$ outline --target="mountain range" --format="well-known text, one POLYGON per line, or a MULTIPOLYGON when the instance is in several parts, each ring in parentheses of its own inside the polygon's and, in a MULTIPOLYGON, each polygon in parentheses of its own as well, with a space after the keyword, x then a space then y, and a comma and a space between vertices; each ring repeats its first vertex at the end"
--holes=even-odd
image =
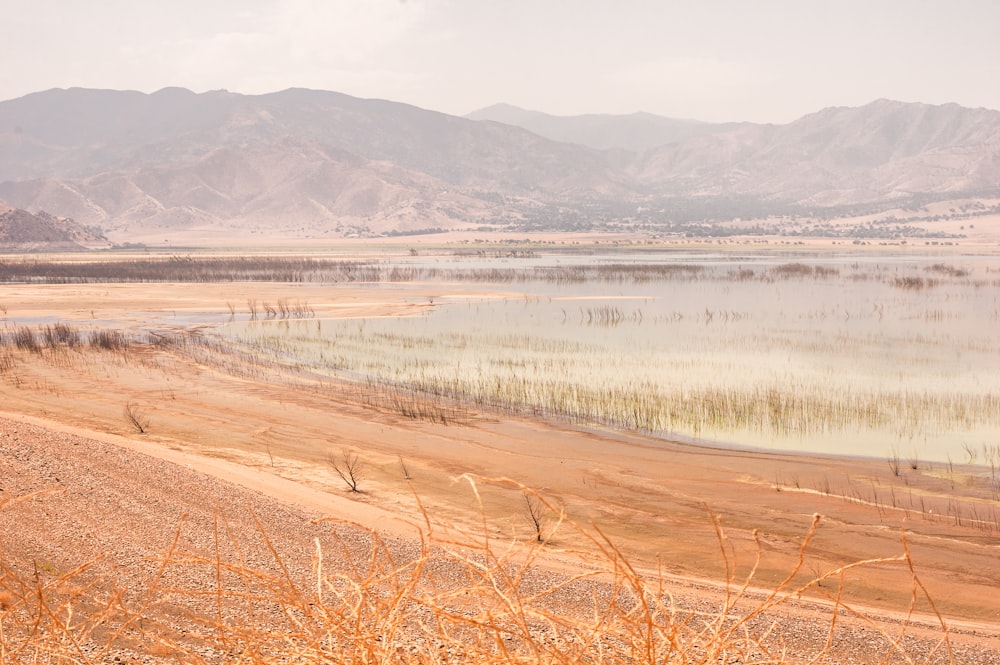
POLYGON ((178 87, 152 93, 85 89, 53 89, 0 103, 0 200, 14 207, 73 219, 119 242, 196 232, 223 237, 344 237, 482 227, 555 230, 726 224, 731 219, 803 214, 826 217, 923 205, 932 201, 975 197, 1000 199, 1000 112, 948 104, 938 106, 880 100, 859 108, 828 108, 784 125, 741 123, 714 124, 649 115, 557 117, 499 104, 461 118, 390 101, 361 99, 334 92, 298 89, 254 96, 218 91, 197 94, 178 87))

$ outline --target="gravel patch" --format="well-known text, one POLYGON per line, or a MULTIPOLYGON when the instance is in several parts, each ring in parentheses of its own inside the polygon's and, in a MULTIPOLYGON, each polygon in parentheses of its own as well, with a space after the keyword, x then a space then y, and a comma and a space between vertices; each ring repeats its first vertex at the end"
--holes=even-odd
MULTIPOLYGON (((262 610, 264 603, 221 605, 211 590, 223 587, 230 591, 248 583, 222 565, 235 563, 263 574, 256 592, 279 580, 304 591, 314 586, 317 545, 323 553, 324 571, 371 571, 374 535, 362 529, 324 519, 335 516, 313 513, 188 468, 114 445, 13 420, 0 419, 0 557, 6 577, 58 579, 88 560, 96 564, 72 579, 82 583, 89 579, 112 583, 126 603, 142 603, 151 584, 180 591, 151 608, 167 630, 194 634, 205 624, 191 617, 218 616, 228 621, 279 622, 289 620, 277 606, 262 610), (195 563, 162 567, 162 559, 168 551, 195 563), (252 606, 253 617, 240 615, 252 606)), ((806 662, 825 649, 817 663, 908 663, 902 656, 885 656, 892 648, 887 634, 897 636, 903 625, 894 617, 879 617, 874 624, 843 613, 831 632, 831 612, 808 604, 789 604, 748 621, 744 629, 772 650, 770 656, 757 648, 725 654, 725 663, 774 662, 775 654, 783 653, 784 662, 806 662)), ((538 606, 557 614, 586 614, 614 599, 612 586, 591 579, 568 582, 565 573, 536 566, 518 579, 517 586, 523 597, 539 595, 538 606)), ((942 632, 932 625, 910 628, 899 644, 915 663, 1000 664, 995 631, 953 628, 951 654, 939 644, 942 632)), ((716 586, 681 583, 669 588, 677 617, 695 627, 717 621, 723 600, 716 586)), ((437 592, 459 590, 470 581, 469 569, 454 552, 442 553, 427 565, 422 575, 437 592)), ((126 648, 101 652, 99 630, 80 650, 108 662, 156 662, 156 654, 126 648)), ((386 565, 399 566, 420 556, 420 543, 387 538, 378 550, 386 565)), ((415 627, 414 632, 396 637, 400 649, 426 649, 433 637, 415 627)), ((483 611, 478 599, 455 596, 453 611, 473 618, 483 611)), ((234 656, 192 641, 191 649, 206 660, 224 662, 234 656)), ((558 639, 541 623, 528 626, 529 635, 543 643, 558 639)), ((730 624, 760 601, 748 595, 731 613, 730 624)), ((463 655, 450 646, 441 661, 463 663, 463 655)), ((619 592, 623 605, 636 600, 626 592, 619 592)))

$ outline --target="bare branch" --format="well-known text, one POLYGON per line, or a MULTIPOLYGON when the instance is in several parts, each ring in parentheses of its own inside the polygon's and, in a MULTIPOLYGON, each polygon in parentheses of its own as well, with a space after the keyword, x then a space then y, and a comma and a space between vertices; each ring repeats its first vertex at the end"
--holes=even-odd
POLYGON ((363 476, 362 472, 363 466, 358 455, 345 448, 339 457, 332 452, 328 455, 328 462, 338 475, 347 485, 351 492, 360 492, 359 484, 363 476))
POLYGON ((148 427, 149 423, 148 419, 135 404, 131 402, 127 402, 123 409, 123 414, 128 422, 137 432, 141 434, 145 433, 148 427))
POLYGON ((893 447, 888 458, 888 462, 890 469, 894 476, 899 477, 901 472, 901 460, 897 449, 893 447))
POLYGON ((526 504, 525 511, 526 516, 534 528, 537 542, 543 542, 542 532, 544 521, 544 505, 540 499, 525 492, 523 496, 526 504))

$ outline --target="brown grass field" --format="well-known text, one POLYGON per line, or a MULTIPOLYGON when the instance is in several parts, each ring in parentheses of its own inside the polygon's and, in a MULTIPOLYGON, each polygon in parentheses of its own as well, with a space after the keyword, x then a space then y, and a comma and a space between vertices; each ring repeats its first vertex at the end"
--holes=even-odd
MULTIPOLYGON (((0 366, 0 662, 116 662, 849 663, 1000 663, 1000 533, 984 516, 997 502, 973 481, 980 469, 923 465, 894 474, 885 459, 812 456, 684 445, 632 433, 452 407, 447 421, 411 417, 359 385, 193 344, 159 344, 154 339, 109 349, 58 344, 34 350, 3 344, 0 366), (337 474, 347 458, 358 461, 358 492, 352 492, 337 474)), ((0 285, 6 335, 21 323, 45 320, 93 321, 93 327, 193 332, 187 315, 228 314, 227 302, 297 300, 302 286, 279 283, 0 285)), ((316 316, 394 316, 433 306, 418 289, 310 285, 307 299, 316 316)))

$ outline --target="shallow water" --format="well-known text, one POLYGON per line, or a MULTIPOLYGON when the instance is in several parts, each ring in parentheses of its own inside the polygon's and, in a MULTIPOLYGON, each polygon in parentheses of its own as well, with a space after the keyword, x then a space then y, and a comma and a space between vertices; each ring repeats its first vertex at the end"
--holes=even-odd
POLYGON ((224 334, 293 359, 320 373, 342 373, 405 384, 495 407, 524 406, 577 420, 775 449, 963 461, 966 448, 980 449, 1000 442, 1000 270, 995 257, 940 258, 903 256, 739 256, 708 254, 536 256, 530 258, 446 257, 402 261, 407 267, 433 271, 432 279, 444 284, 471 271, 508 271, 501 283, 481 282, 483 296, 439 297, 427 315, 405 318, 232 322, 221 329, 224 334), (602 266, 670 266, 696 266, 694 272, 586 275, 581 279, 558 279, 552 276, 602 266), (487 297, 498 288, 518 296, 487 297))

